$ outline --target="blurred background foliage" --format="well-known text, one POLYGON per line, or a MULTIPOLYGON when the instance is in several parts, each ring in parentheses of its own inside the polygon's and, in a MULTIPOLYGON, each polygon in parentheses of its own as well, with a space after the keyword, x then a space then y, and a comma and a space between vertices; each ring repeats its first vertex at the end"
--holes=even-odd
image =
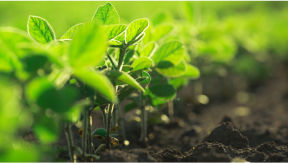
MULTIPOLYGON (((288 58, 288 2, 119 2, 113 1, 112 3, 119 12, 121 19, 121 23, 127 23, 137 18, 148 17, 152 25, 156 26, 167 23, 176 26, 174 37, 178 37, 186 46, 187 51, 191 58, 190 62, 199 67, 202 77, 213 75, 225 76, 230 73, 234 74, 241 75, 251 83, 264 79, 269 75, 269 68, 279 62, 285 62, 288 58)), ((28 161, 53 160, 53 157, 45 158, 54 152, 46 145, 58 139, 58 126, 57 122, 53 116, 47 117, 40 114, 35 117, 27 111, 25 104, 19 98, 23 88, 18 84, 8 80, 6 73, 0 74, 0 161, 28 161), (22 139, 24 134, 24 139, 38 142, 38 140, 30 140, 29 133, 32 126, 38 138, 44 146, 37 146, 22 139), (44 128, 42 126, 50 126, 50 129, 44 128), (33 125, 33 121, 39 122, 33 125), (45 156, 40 155, 45 152, 45 156)), ((70 27, 77 23, 89 21, 94 13, 98 6, 106 2, 0 2, 0 26, 11 26, 19 28, 26 31, 26 24, 29 15, 38 15, 48 20, 54 27, 58 38, 70 27)), ((37 110, 31 108, 32 112, 37 112, 37 110)), ((43 105, 49 105, 44 100, 43 105)))

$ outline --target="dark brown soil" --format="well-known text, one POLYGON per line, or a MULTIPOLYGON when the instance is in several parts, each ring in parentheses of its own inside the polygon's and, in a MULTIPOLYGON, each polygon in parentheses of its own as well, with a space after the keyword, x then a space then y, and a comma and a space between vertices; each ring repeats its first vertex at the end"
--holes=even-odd
MULTIPOLYGON (((128 139, 132 141, 129 147, 119 146, 118 148, 103 152, 100 161, 170 161, 221 161, 244 160, 253 162, 272 161, 288 161, 288 79, 287 68, 281 67, 277 67, 270 77, 253 89, 247 87, 243 90, 249 97, 244 102, 238 99, 236 93, 227 100, 217 100, 213 101, 213 95, 209 105, 203 106, 189 104, 188 92, 194 89, 189 87, 183 89, 187 92, 182 92, 186 97, 185 105, 176 105, 176 109, 183 108, 176 117, 167 124, 150 125, 149 130, 150 138, 146 145, 138 143, 140 127, 132 123, 127 125, 127 131, 128 139), (181 116, 181 112, 186 114, 181 116)), ((225 94, 225 92, 218 91, 220 96, 225 94)), ((230 80, 226 80, 222 82, 233 82, 230 80)), ((214 89, 224 89, 219 86, 214 89)), ((233 86, 237 88, 237 83, 233 86)))

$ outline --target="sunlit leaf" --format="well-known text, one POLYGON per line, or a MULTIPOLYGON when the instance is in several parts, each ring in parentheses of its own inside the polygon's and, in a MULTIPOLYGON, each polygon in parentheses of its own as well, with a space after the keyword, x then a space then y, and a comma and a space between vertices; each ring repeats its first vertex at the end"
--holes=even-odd
POLYGON ((151 42, 145 45, 144 47, 140 52, 140 56, 148 57, 152 56, 154 52, 157 47, 157 45, 154 41, 152 42, 151 42))
POLYGON ((120 18, 115 8, 110 3, 106 3, 105 5, 99 7, 93 17, 92 21, 106 25, 111 24, 119 24, 120 20, 120 18))
POLYGON ((188 64, 186 64, 186 70, 184 74, 183 73, 183 77, 184 77, 192 79, 196 79, 200 77, 200 72, 198 68, 192 65, 188 64))
POLYGON ((29 16, 27 28, 29 35, 36 41, 43 44, 47 43, 56 39, 55 33, 52 27, 48 22, 48 21, 40 17, 36 16, 29 16))
POLYGON ((155 28, 153 32, 153 40, 158 41, 158 40, 163 38, 163 37, 168 35, 173 29, 173 26, 172 25, 164 24, 165 25, 160 25, 155 28))
POLYGON ((171 62, 167 61, 162 61, 157 65, 157 69, 156 70, 161 74, 167 77, 178 77, 184 75, 184 74, 186 71, 186 66, 184 62, 181 62, 177 65, 173 65, 171 62))
POLYGON ((122 24, 117 24, 113 25, 105 25, 104 28, 105 33, 108 37, 109 40, 113 39, 118 36, 125 31, 125 30, 127 26, 122 24))
POLYGON ((130 43, 134 42, 141 37, 143 37, 143 34, 149 25, 148 20, 149 19, 143 18, 141 19, 137 19, 130 23, 127 28, 125 36, 125 40, 126 44, 132 44, 130 43))
POLYGON ((176 65, 183 59, 184 55, 184 49, 183 44, 177 41, 172 41, 167 43, 166 43, 159 47, 152 57, 153 60, 156 65, 161 61, 168 61, 175 65, 176 65))
POLYGON ((149 68, 152 66, 152 60, 147 57, 142 57, 135 59, 131 66, 133 67, 133 71, 136 71, 149 68))

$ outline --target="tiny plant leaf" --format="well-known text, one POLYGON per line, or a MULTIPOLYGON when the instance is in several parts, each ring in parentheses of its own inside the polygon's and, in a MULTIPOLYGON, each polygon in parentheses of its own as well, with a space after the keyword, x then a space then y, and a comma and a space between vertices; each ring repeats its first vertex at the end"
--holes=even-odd
POLYGON ((144 31, 148 28, 149 24, 148 19, 144 18, 140 19, 137 19, 130 23, 127 28, 125 36, 125 40, 126 44, 131 44, 133 42, 138 41, 136 40, 140 38, 143 37, 144 31))
POLYGON ((99 7, 93 17, 92 21, 102 24, 106 25, 113 24, 119 24, 120 20, 120 18, 116 10, 112 5, 111 3, 107 3, 104 5, 99 7))
POLYGON ((29 16, 27 27, 28 32, 31 37, 36 41, 43 44, 48 43, 56 39, 56 37, 54 31, 52 27, 47 20, 44 19, 40 17, 36 16, 29 16))

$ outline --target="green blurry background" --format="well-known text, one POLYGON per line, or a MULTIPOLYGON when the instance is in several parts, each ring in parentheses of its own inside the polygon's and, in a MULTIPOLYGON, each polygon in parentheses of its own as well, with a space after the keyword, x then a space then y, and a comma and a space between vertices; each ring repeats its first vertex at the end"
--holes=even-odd
MULTIPOLYGON (((54 2, 0 2, 0 26, 15 26, 26 30, 26 23, 29 15, 38 15, 47 19, 54 27, 57 34, 58 35, 62 34, 69 27, 77 23, 90 20, 98 6, 106 2, 54 2)), ((180 18, 185 16, 185 7, 187 3, 190 3, 196 6, 198 6, 195 12, 216 12, 220 14, 229 16, 233 13, 245 13, 250 10, 256 8, 277 8, 288 4, 285 2, 278 2, 274 3, 270 2, 171 2, 172 1, 167 2, 163 1, 159 2, 119 2, 113 1, 112 3, 117 9, 121 17, 121 22, 124 23, 128 22, 136 18, 143 17, 153 18, 153 16, 161 12, 169 12, 173 17, 180 18)))

